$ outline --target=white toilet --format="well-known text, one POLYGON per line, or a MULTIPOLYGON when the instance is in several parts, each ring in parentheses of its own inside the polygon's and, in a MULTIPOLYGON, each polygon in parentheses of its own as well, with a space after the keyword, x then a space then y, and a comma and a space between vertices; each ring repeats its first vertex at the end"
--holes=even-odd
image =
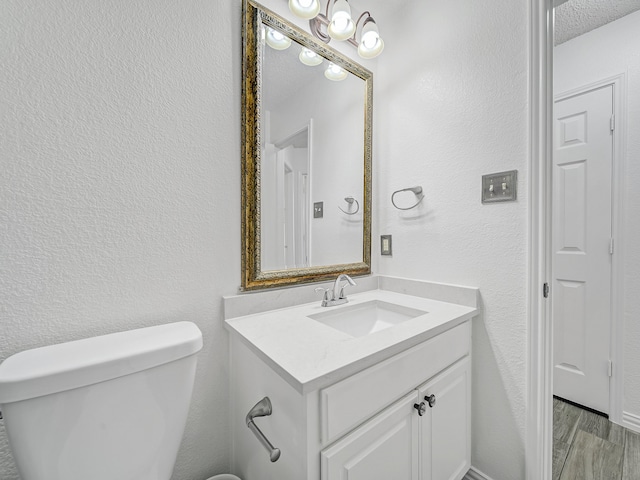
POLYGON ((0 404, 10 445, 22 480, 170 480, 187 418, 197 361, 196 354, 202 347, 202 335, 197 326, 189 322, 181 322, 97 337, 25 351, 6 359, 0 366, 0 404))

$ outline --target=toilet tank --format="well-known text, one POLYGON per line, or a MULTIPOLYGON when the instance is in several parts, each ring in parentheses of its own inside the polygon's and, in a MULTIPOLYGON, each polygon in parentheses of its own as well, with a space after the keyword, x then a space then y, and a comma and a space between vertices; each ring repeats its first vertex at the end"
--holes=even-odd
POLYGON ((169 480, 183 434, 190 402, 196 366, 196 354, 202 347, 202 335, 197 326, 189 322, 180 322, 107 335, 24 351, 8 358, 0 366, 0 405, 10 445, 22 480, 169 480))

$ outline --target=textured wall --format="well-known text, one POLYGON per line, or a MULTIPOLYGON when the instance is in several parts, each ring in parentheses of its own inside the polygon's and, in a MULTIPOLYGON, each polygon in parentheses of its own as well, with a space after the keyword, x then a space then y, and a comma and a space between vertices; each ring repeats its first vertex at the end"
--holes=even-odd
MULTIPOLYGON (((413 0, 383 23, 387 49, 379 59, 376 86, 377 165, 375 191, 380 234, 393 234, 393 257, 379 257, 379 273, 479 287, 484 304, 482 318, 473 322, 473 431, 472 464, 495 480, 524 478, 524 449, 526 397, 527 195, 527 3, 523 1, 500 0, 488 3, 459 0, 413 0), (518 168, 518 202, 512 203, 481 205, 481 175, 518 168), (416 185, 424 187, 425 199, 418 208, 404 212, 394 209, 389 200, 393 190, 416 185)), ((407 206, 412 199, 410 195, 397 200, 407 206)), ((376 237, 372 243, 377 250, 379 243, 376 237)))
MULTIPOLYGON (((205 338, 190 419, 174 479, 199 480, 228 467, 227 338, 221 326, 220 295, 233 293, 239 282, 239 190, 240 0, 133 1, 107 0, 101 2, 5 0, 0 7, 1 52, 2 175, 0 179, 0 308, 0 359, 25 348, 175 320, 194 320, 204 332, 205 338)), ((480 287, 484 301, 484 317, 474 325, 474 465, 498 480, 524 477, 526 310, 526 106, 527 26, 526 1, 497 0, 490 4, 460 0, 410 0, 408 9, 382 0, 370 2, 386 42, 386 53, 377 61, 374 159, 376 168, 374 228, 380 233, 394 233, 394 257, 378 259, 374 237, 374 269, 383 273, 480 287), (519 202, 485 207, 479 203, 481 174, 519 168, 519 202), (425 186, 426 199, 419 210, 401 213, 389 206, 391 190, 417 184, 425 186), (397 16, 379 15, 384 7, 397 16)), ((0 431, 0 479, 17 480, 4 435, 0 431)), ((286 12, 286 1, 265 0, 272 9, 286 12)), ((375 62, 362 62, 376 72, 375 62)))
POLYGON ((625 328, 624 333, 625 349, 624 364, 625 374, 623 411, 640 417, 640 295, 640 220, 640 137, 638 133, 640 129, 640 46, 637 41, 640 30, 640 12, 636 12, 623 18, 556 47, 554 54, 554 90, 559 93, 623 73, 627 75, 626 100, 625 154, 623 166, 625 175, 623 211, 624 237, 617 240, 624 253, 624 306, 625 328))
MULTIPOLYGON (((199 480, 228 469, 227 335, 222 326, 221 295, 234 293, 239 283, 240 35, 240 2, 236 0, 153 0, 104 0, 99 2, 6 0, 0 4, 0 81, 2 126, 0 148, 0 360, 23 349, 127 329, 182 320, 194 321, 205 334, 189 421, 173 479, 199 480)), ((0 479, 18 479, 4 435, 0 430, 0 479)))

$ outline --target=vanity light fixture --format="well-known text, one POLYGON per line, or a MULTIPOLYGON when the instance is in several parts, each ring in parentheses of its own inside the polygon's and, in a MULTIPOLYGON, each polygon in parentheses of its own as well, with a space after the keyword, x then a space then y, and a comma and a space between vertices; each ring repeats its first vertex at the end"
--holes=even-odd
POLYGON ((347 71, 341 67, 333 63, 329 63, 329 65, 325 71, 324 75, 328 79, 334 81, 340 81, 344 80, 347 76, 347 71))
POLYGON ((320 7, 319 0, 289 0, 289 7, 292 12, 301 18, 309 20, 310 30, 313 35, 325 43, 329 43, 331 39, 348 42, 357 48, 359 56, 366 59, 370 59, 379 55, 384 48, 384 43, 380 37, 376 23, 369 11, 364 11, 355 22, 351 16, 351 11, 348 0, 327 0, 325 13, 319 13, 320 7), (359 24, 361 25, 359 42, 357 38, 359 24), (329 10, 332 5, 331 14, 329 10))
POLYGON ((323 61, 322 57, 313 51, 307 48, 303 47, 299 55, 299 58, 302 63, 309 66, 316 66, 322 63, 323 61))
POLYGON ((269 27, 267 27, 266 38, 266 43, 272 48, 276 50, 284 50, 288 48, 291 44, 292 40, 280 32, 269 27))

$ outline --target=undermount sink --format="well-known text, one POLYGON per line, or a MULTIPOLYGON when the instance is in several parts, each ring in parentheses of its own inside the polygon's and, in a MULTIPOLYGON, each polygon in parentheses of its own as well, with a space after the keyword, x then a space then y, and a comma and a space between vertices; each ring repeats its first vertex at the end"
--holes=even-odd
POLYGON ((309 318, 329 326, 353 337, 362 337, 386 329, 422 315, 429 312, 378 300, 373 300, 358 304, 345 306, 338 309, 310 315, 309 318))

